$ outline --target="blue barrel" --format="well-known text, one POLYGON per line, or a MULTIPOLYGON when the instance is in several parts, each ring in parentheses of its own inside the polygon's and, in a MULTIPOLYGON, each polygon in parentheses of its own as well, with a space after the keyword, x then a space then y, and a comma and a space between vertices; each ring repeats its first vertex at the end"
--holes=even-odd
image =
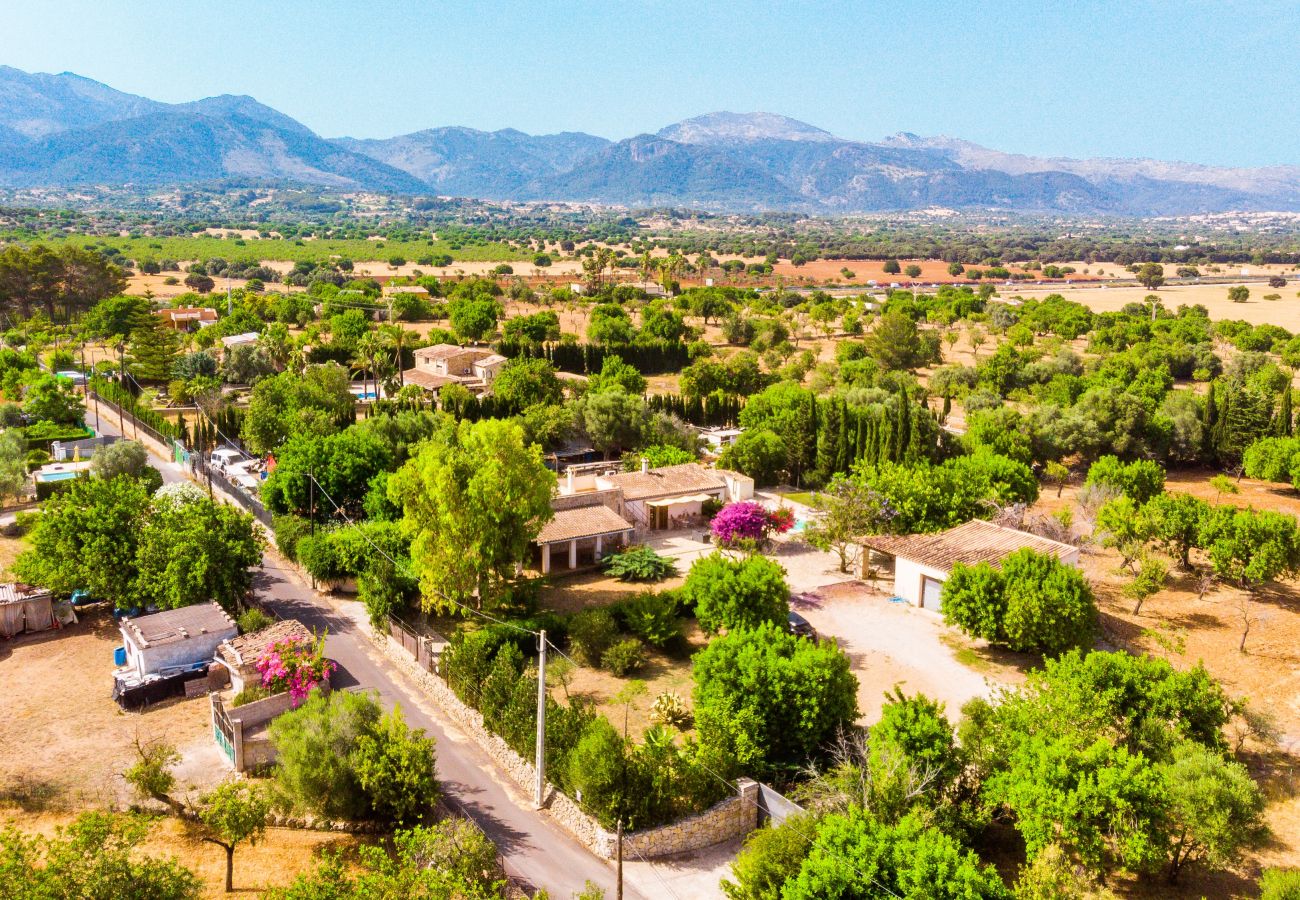
POLYGON ((113 656, 115 666, 120 667, 125 666, 127 660, 125 646, 120 646, 116 648, 115 647, 113 656))

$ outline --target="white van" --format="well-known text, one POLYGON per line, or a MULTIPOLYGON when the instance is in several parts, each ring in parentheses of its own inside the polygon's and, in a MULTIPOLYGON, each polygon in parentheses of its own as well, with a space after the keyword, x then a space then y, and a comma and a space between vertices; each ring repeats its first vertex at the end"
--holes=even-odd
POLYGON ((245 458, 243 453, 233 448, 223 447, 211 452, 209 459, 210 465, 219 472, 224 473, 228 472, 231 466, 239 462, 245 458))

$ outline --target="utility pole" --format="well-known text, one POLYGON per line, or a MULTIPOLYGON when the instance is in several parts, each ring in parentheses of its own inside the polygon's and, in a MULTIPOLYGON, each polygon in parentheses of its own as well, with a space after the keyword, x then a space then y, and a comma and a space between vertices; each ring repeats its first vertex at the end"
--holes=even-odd
POLYGON ((546 686, 546 651, 547 643, 546 632, 543 628, 539 633, 538 645, 539 649, 538 674, 537 723, 535 753, 535 808, 540 809, 544 806, 545 794, 545 723, 547 691, 546 686))
MULTIPOLYGON (((315 532, 315 490, 314 467, 311 467, 308 474, 309 480, 309 493, 310 499, 309 503, 311 524, 311 535, 314 540, 315 532)), ((313 572, 312 577, 312 590, 316 591, 316 578, 313 572)))
POLYGON ((617 869, 616 900, 623 900, 623 820, 620 813, 616 826, 617 850, 617 869))

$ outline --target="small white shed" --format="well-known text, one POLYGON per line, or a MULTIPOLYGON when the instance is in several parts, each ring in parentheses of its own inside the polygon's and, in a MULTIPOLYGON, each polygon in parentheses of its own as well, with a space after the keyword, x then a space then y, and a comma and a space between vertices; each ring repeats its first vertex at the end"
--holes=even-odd
POLYGON ((210 661, 220 643, 238 636, 238 628, 234 620, 215 603, 204 603, 133 618, 124 618, 120 624, 126 655, 125 667, 116 673, 124 681, 142 680, 151 675, 165 676, 193 669, 210 661))
MULTIPOLYGON (((894 557, 894 594, 913 605, 936 612, 941 611, 940 596, 942 587, 957 562, 970 565, 986 562, 998 567, 1005 557, 1026 547, 1038 553, 1054 555, 1066 563, 1078 567, 1080 552, 1078 547, 982 520, 974 520, 949 530, 935 534, 881 535, 864 538, 862 542, 866 550, 872 550, 894 557)), ((865 551, 861 557, 861 576, 865 578, 869 554, 865 551)))

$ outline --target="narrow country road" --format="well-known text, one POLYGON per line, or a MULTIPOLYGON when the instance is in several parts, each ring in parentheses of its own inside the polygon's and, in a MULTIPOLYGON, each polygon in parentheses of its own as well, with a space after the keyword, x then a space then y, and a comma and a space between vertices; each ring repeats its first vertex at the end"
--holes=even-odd
MULTIPOLYGON (((301 582, 297 573, 283 566, 273 552, 266 553, 263 568, 254 575, 256 594, 281 617, 296 618, 313 631, 327 631, 326 652, 340 666, 332 681, 337 688, 374 690, 388 706, 400 705, 408 725, 421 728, 437 741, 437 770, 447 800, 473 819, 495 843, 504 859, 508 874, 535 890, 546 889, 554 900, 567 900, 590 880, 613 897, 615 876, 612 865, 595 857, 544 813, 531 810, 531 800, 506 779, 495 762, 446 720, 418 686, 375 648, 364 626, 301 582)), ((187 473, 173 462, 158 460, 156 464, 167 483, 187 481, 187 473)), ((116 416, 99 415, 99 433, 121 436, 116 416)), ((625 896, 644 898, 625 878, 625 896)))

